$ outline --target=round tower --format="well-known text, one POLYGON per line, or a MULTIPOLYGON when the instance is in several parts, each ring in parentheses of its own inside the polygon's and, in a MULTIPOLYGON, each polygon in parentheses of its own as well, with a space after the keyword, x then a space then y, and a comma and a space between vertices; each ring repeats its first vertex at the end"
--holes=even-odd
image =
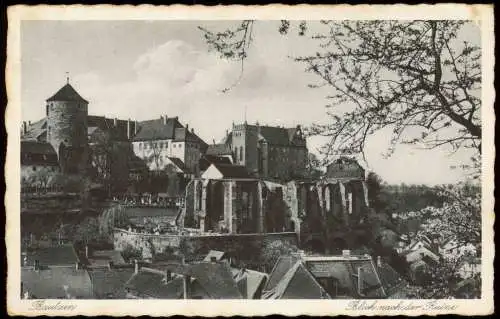
POLYGON ((53 147, 57 154, 61 168, 64 173, 78 173, 86 162, 87 144, 87 130, 88 102, 80 96, 69 82, 46 101, 47 131, 47 140, 53 147))

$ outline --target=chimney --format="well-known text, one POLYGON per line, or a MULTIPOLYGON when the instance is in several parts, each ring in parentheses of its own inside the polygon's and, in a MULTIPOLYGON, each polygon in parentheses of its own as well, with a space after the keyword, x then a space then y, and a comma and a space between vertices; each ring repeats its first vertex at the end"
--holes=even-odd
POLYGON ((109 261, 108 264, 108 269, 111 270, 112 269, 114 265, 113 261, 109 261))
POLYGON ((117 127, 118 125, 118 120, 119 119, 115 118, 113 120, 114 127, 117 127))
POLYGON ((163 118, 163 124, 166 125, 167 123, 168 117, 166 114, 163 118))
POLYGON ((230 136, 229 135, 229 130, 226 129, 226 137, 230 136))
POLYGON ((184 299, 189 299, 189 289, 191 277, 188 275, 184 275, 183 280, 183 295, 184 299))
POLYGON ((191 134, 192 132, 194 135, 195 132, 193 127, 191 130, 191 134))
POLYGON ((31 121, 28 121, 28 125, 30 126, 31 125, 31 121))
POLYGON ((136 258, 134 261, 134 273, 137 274, 138 274, 139 270, 139 264, 136 258))
POLYGON ((342 256, 346 258, 349 258, 350 256, 350 250, 343 250, 342 252, 342 256))
POLYGON ((378 267, 382 267, 382 261, 381 256, 377 256, 377 265, 378 267))
POLYGON ((212 256, 210 258, 211 263, 212 262, 216 262, 217 261, 216 257, 212 256))
POLYGON ((88 251, 89 253, 88 245, 85 245, 85 257, 88 258, 89 256, 88 251))
POLYGON ((138 128, 138 121, 135 121, 134 124, 134 135, 137 134, 138 128))
POLYGON ((185 126, 187 131, 189 131, 189 124, 185 124, 187 125, 185 126))
POLYGON ((216 143, 214 138, 213 141, 214 146, 216 143))
POLYGON ((78 260, 75 264, 75 269, 78 270, 79 270, 80 267, 79 264, 78 260))
POLYGON ((127 137, 129 140, 133 137, 131 135, 132 133, 131 122, 130 117, 127 121, 127 137))
POLYGON ((40 265, 39 260, 35 260, 34 263, 34 269, 35 271, 39 271, 40 269, 40 265))
POLYGON ((23 134, 26 134, 27 132, 27 125, 26 121, 23 121, 23 134))

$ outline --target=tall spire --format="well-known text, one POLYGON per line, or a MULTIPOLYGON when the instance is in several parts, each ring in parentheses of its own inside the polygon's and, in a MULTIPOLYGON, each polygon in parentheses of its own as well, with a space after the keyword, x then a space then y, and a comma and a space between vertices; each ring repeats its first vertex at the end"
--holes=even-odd
POLYGON ((68 83, 69 85, 69 72, 65 72, 66 74, 67 85, 68 83))

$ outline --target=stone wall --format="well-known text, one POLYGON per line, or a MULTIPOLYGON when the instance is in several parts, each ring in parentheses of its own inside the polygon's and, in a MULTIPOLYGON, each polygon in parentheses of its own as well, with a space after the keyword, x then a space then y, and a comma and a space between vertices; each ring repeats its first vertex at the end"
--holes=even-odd
POLYGON ((129 245, 140 250, 146 246, 152 245, 155 252, 158 253, 162 253, 168 248, 175 249, 180 247, 181 239, 183 237, 176 235, 160 235, 148 234, 133 232, 127 230, 115 228, 113 238, 114 249, 119 251, 123 251, 129 245))
POLYGON ((156 254, 172 252, 179 252, 185 255, 187 259, 195 259, 205 255, 211 250, 218 250, 223 251, 239 259, 246 259, 250 260, 259 256, 263 247, 267 244, 274 241, 280 241, 295 246, 298 244, 297 236, 294 232, 278 233, 256 234, 236 234, 214 235, 197 235, 193 236, 173 235, 157 235, 132 232, 122 229, 114 229, 114 250, 122 251, 129 245, 140 250, 152 248, 156 254))
POLYGON ((85 152, 87 144, 87 123, 88 107, 87 103, 82 102, 64 101, 54 101, 47 104, 47 139, 56 151, 63 171, 73 171, 79 169, 82 164, 85 160, 85 152), (60 145, 64 145, 65 154, 61 154, 63 151, 60 145))

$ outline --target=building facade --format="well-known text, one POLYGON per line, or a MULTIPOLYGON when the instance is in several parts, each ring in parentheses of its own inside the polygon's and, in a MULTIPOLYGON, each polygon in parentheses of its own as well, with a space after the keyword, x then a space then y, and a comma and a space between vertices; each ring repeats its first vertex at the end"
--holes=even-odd
POLYGON ((207 145, 203 140, 196 135, 193 129, 189 130, 189 126, 183 126, 179 121, 178 117, 174 117, 162 116, 160 119, 138 122, 136 132, 134 136, 131 140, 133 150, 136 156, 144 160, 148 165, 151 170, 163 170, 167 165, 172 164, 171 158, 176 158, 180 160, 188 171, 193 174, 197 174, 199 170, 198 167, 200 158, 206 151, 207 145))
POLYGON ((255 125, 250 125, 246 123, 233 125, 232 132, 228 133, 225 139, 224 143, 230 147, 236 164, 245 166, 252 175, 252 176, 282 181, 304 177, 306 171, 308 151, 305 138, 303 134, 300 126, 293 128, 278 127, 255 125))

